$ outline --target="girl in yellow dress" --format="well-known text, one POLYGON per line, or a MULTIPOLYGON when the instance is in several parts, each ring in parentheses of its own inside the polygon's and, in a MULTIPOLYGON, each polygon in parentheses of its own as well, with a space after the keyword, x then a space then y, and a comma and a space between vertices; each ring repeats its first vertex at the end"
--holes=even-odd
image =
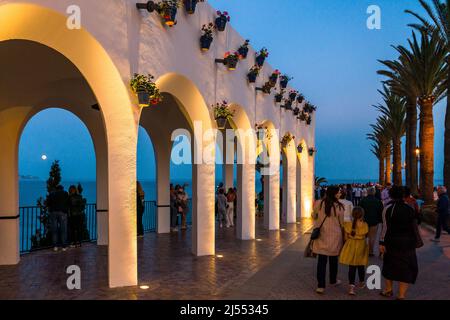
POLYGON ((345 243, 340 255, 340 263, 349 266, 349 282, 350 286, 349 291, 349 295, 355 295, 355 289, 356 271, 358 271, 359 281, 360 281, 359 288, 365 288, 365 270, 368 264, 369 252, 369 248, 366 240, 369 230, 368 224, 364 220, 364 210, 360 207, 354 207, 352 214, 353 221, 344 223, 345 243))

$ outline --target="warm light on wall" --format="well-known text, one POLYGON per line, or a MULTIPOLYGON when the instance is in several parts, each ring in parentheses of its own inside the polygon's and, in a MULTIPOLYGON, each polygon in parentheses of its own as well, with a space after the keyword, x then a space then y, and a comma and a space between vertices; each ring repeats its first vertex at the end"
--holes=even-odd
POLYGON ((306 196, 305 195, 304 204, 305 211, 303 215, 306 218, 310 218, 311 216, 312 203, 311 200, 306 198, 306 196))

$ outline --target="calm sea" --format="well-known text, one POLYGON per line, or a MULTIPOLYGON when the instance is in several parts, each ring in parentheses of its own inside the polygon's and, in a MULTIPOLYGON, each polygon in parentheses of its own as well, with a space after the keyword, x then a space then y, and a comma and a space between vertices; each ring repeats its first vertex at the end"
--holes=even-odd
MULTIPOLYGON (((19 200, 20 206, 35 206, 38 198, 46 196, 46 182, 39 180, 20 180, 19 185, 19 200)), ((88 203, 92 204, 96 203, 96 185, 95 181, 80 181, 83 188, 83 195, 87 200, 88 203)), ((147 201, 151 201, 156 200, 156 182, 151 180, 141 181, 143 187, 146 195, 145 197, 147 201)), ((331 184, 364 183, 377 181, 374 179, 331 179, 327 182, 331 184)), ((172 183, 182 185, 187 183, 186 190, 190 198, 192 196, 191 181, 189 180, 179 180, 172 183)), ((66 190, 72 185, 77 185, 79 181, 67 181, 62 183, 66 190)), ((259 192, 262 190, 259 179, 257 179, 256 191, 259 192)), ((443 181, 441 180, 435 180, 436 185, 442 185, 443 181)), ((221 181, 217 181, 216 185, 220 182, 221 181)))

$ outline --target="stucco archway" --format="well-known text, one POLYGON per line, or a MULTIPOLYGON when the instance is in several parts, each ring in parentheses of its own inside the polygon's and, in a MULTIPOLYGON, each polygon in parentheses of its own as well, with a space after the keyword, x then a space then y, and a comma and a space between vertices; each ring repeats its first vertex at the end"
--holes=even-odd
MULTIPOLYGON (((125 83, 107 53, 91 34, 84 29, 76 30, 69 30, 66 26, 66 17, 52 10, 34 4, 5 4, 0 7, 0 19, 5 27, 0 29, 0 45, 9 40, 27 40, 41 44, 61 54, 77 68, 91 88, 100 106, 102 112, 108 144, 108 180, 116 182, 108 185, 109 201, 109 249, 108 262, 110 287, 137 285, 137 264, 136 235, 136 208, 135 197, 137 125, 135 121, 135 109, 132 103, 125 83)), ((10 243, 15 241, 16 234, 8 239, 2 239, 0 249, 8 252, 9 259, 6 263, 18 263, 18 258, 11 248, 10 243)), ((0 230, 17 229, 17 219, 2 219, 0 230)), ((12 217, 17 216, 17 203, 14 207, 0 213, 5 216, 12 217)), ((17 175, 17 166, 10 167, 17 175)), ((9 107, 20 107, 15 104, 9 107)))
POLYGON ((264 184, 264 227, 270 230, 280 230, 280 155, 280 136, 279 131, 271 121, 266 120, 259 124, 260 128, 264 129, 265 133, 262 142, 265 147, 261 157, 265 166, 262 172, 264 184))
POLYGON ((309 147, 306 141, 303 139, 297 143, 303 147, 302 153, 297 153, 297 218, 311 218, 312 212, 314 201, 314 175, 313 171, 314 157, 309 155, 309 147))
POLYGON ((214 188, 215 182, 215 144, 214 127, 209 110, 201 93, 193 82, 185 76, 174 73, 170 73, 159 77, 156 83, 165 98, 161 104, 143 111, 140 118, 141 125, 147 130, 154 144, 158 175, 157 200, 160 207, 158 211, 158 232, 165 233, 170 231, 169 197, 170 169, 170 157, 172 146, 171 136, 175 129, 185 129, 191 133, 192 157, 192 246, 192 252, 198 256, 213 255, 215 251, 214 188), (207 159, 203 156, 210 150, 207 159), (167 114, 163 108, 171 109, 167 114), (210 148, 211 143, 214 147, 210 148))

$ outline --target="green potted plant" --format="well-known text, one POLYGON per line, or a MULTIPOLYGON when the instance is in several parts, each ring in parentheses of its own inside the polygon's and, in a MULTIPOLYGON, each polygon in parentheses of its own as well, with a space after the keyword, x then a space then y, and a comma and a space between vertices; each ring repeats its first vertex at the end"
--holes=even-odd
POLYGON ((239 55, 237 52, 233 53, 228 52, 225 54, 224 61, 224 65, 227 66, 228 70, 232 71, 235 70, 236 70, 238 62, 239 62, 239 55))
POLYGON ((266 82, 263 86, 262 88, 259 88, 261 92, 262 91, 265 94, 270 94, 272 89, 273 88, 269 82, 266 82))
POLYGON ((240 56, 241 59, 246 59, 248 55, 249 47, 250 40, 246 40, 243 45, 242 45, 238 48, 238 52, 240 56))
POLYGON ((176 17, 177 13, 179 6, 180 8, 180 4, 179 0, 162 0, 158 5, 157 11, 163 19, 166 25, 170 27, 172 27, 177 24, 176 17))
POLYGON ((298 94, 298 91, 294 90, 291 90, 289 93, 289 99, 292 101, 290 102, 294 102, 298 94))
POLYGON ((255 83, 257 78, 259 74, 261 69, 258 65, 254 65, 249 71, 249 72, 247 76, 249 83, 255 83))
POLYGON ((285 91, 282 89, 280 92, 275 95, 275 102, 277 103, 281 103, 283 99, 285 91))
POLYGON ((303 152, 304 148, 303 144, 301 142, 297 147, 297 152, 301 154, 303 152))
POLYGON ((202 31, 203 33, 201 37, 200 38, 200 46, 202 51, 208 51, 213 41, 213 32, 214 28, 215 28, 213 23, 208 23, 210 24, 204 24, 202 27, 202 31))
POLYGON ((280 72, 278 69, 274 71, 273 72, 271 75, 270 74, 269 81, 273 88, 274 87, 275 87, 279 77, 280 73, 280 72))
POLYGON ((285 75, 280 76, 280 86, 282 89, 286 89, 288 85, 289 81, 293 80, 293 78, 288 76, 288 75, 285 74, 285 75))
POLYGON ((304 109, 303 107, 304 112, 309 114, 313 113, 318 109, 315 106, 308 102, 307 102, 304 107, 304 109))
POLYGON ((281 106, 287 110, 292 110, 292 103, 293 103, 291 99, 285 99, 285 103, 284 106, 281 106))
POLYGON ((300 114, 300 110, 297 106, 296 108, 294 108, 293 112, 294 116, 298 116, 300 114))
POLYGON ((300 105, 304 100, 304 98, 303 94, 299 94, 297 97, 297 101, 300 105))
POLYGON ((299 120, 302 121, 306 121, 307 119, 307 115, 306 113, 302 111, 298 117, 299 120))
POLYGON ((225 129, 227 124, 228 120, 232 119, 234 115, 232 111, 229 108, 227 101, 226 102, 225 100, 220 103, 216 103, 216 104, 212 106, 214 110, 214 116, 217 123, 218 128, 221 130, 225 129))
POLYGON ((311 125, 312 121, 312 119, 311 115, 308 115, 306 119, 306 123, 307 125, 311 125))
POLYGON ((283 137, 281 141, 281 144, 284 146, 286 146, 290 141, 295 139, 295 138, 292 134, 288 133, 286 133, 283 137))
POLYGON ((268 50, 266 48, 262 48, 258 54, 257 52, 256 60, 256 64, 261 67, 263 66, 266 59, 269 55, 268 50))
POLYGON ((150 105, 156 105, 162 101, 162 96, 159 90, 154 82, 154 77, 151 75, 144 75, 136 73, 130 81, 130 87, 133 93, 135 93, 138 97, 140 107, 147 107, 150 105))
POLYGON ((217 14, 218 16, 215 21, 215 24, 218 31, 221 32, 225 31, 225 29, 227 24, 231 19, 227 11, 221 12, 222 11, 217 11, 217 14))
POLYGON ((204 0, 184 0, 184 5, 185 9, 188 14, 194 14, 196 10, 197 4, 200 2, 204 2, 204 0))
POLYGON ((313 154, 317 152, 318 151, 314 148, 312 147, 310 148, 309 148, 308 152, 311 157, 315 155, 313 154))

